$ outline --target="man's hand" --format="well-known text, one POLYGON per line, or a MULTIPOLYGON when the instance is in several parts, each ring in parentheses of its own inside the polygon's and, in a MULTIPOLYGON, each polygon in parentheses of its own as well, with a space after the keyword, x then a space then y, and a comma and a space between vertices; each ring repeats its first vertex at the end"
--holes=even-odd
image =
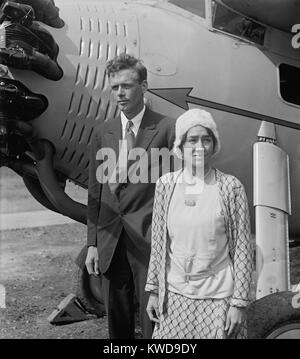
POLYGON ((227 315, 225 328, 225 332, 227 332, 227 337, 230 338, 235 338, 239 332, 240 330, 243 319, 243 316, 244 308, 242 308, 230 306, 227 315))
POLYGON ((89 274, 93 274, 98 276, 100 274, 99 267, 99 259, 97 247, 93 246, 89 246, 91 247, 88 247, 88 250, 85 263, 87 270, 89 274))
POLYGON ((149 298, 146 310, 151 321, 153 321, 159 323, 159 319, 158 304, 158 295, 151 293, 149 297, 149 298))

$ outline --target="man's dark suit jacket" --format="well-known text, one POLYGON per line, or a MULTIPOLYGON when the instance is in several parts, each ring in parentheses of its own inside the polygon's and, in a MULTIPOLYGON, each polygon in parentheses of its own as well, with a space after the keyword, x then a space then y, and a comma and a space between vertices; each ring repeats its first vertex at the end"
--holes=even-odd
MULTIPOLYGON (((102 184, 97 181, 96 174, 97 168, 104 161, 96 160, 96 154, 99 149, 107 147, 114 150, 118 159, 119 151, 119 142, 122 138, 122 128, 120 116, 113 120, 105 122, 95 129, 91 145, 89 172, 88 207, 88 233, 87 246, 97 246, 99 255, 99 265, 101 273, 105 273, 109 267, 123 227, 133 242, 135 254, 147 267, 150 255, 151 225, 155 183, 124 183, 115 194, 112 193, 107 182, 102 184)), ((135 142, 135 147, 140 147, 147 150, 148 162, 148 176, 150 180, 151 163, 150 148, 164 148, 171 149, 173 145, 175 132, 175 121, 160 114, 154 112, 146 108, 135 142)), ((159 166, 161 171, 160 175, 171 170, 160 162, 155 164, 159 166)))

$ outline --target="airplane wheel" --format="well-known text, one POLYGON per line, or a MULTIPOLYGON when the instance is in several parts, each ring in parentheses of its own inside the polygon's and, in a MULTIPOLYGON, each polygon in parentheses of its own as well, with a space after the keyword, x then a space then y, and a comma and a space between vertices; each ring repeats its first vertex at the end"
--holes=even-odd
POLYGON ((283 323, 278 327, 271 332, 270 332, 266 338, 267 339, 300 339, 300 319, 299 321, 294 323, 290 322, 286 323, 283 323))
POLYGON ((247 319, 248 335, 249 339, 300 339, 300 293, 287 291, 272 294, 262 298, 250 304, 247 310, 247 319))
POLYGON ((102 277, 97 277, 93 275, 89 275, 86 268, 84 263, 85 261, 87 251, 87 247, 84 247, 78 256, 76 262, 78 266, 78 269, 76 274, 75 283, 76 288, 75 289, 76 295, 87 311, 92 314, 96 314, 99 318, 105 315, 105 311, 104 302, 102 294, 102 277))

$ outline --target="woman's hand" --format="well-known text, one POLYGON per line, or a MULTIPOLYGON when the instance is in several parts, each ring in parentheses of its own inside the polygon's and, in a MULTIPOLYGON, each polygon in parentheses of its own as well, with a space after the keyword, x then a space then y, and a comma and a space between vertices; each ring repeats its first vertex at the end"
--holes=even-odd
POLYGON ((146 309, 148 315, 151 321, 153 321, 159 323, 159 319, 158 302, 158 295, 156 294, 151 293, 149 297, 148 303, 146 309))
POLYGON ((225 329, 228 338, 235 338, 239 332, 241 328, 241 325, 243 321, 244 312, 244 308, 234 307, 235 306, 230 306, 228 311, 227 313, 225 329))

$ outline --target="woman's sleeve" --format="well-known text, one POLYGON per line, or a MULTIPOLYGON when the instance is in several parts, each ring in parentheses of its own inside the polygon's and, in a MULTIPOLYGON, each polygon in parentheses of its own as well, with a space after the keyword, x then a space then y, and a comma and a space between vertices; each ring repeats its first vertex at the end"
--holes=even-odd
POLYGON ((165 222, 164 213, 164 189, 162 181, 159 179, 156 184, 155 190, 153 210, 151 232, 151 252, 148 271, 147 279, 145 289, 146 291, 158 294, 158 275, 161 268, 160 268, 162 261, 163 230, 164 220, 165 222))
POLYGON ((232 218, 232 234, 234 241, 234 291, 229 305, 240 307, 244 307, 248 305, 250 300, 250 290, 253 268, 253 254, 251 240, 250 220, 248 202, 246 194, 243 186, 239 181, 239 185, 235 188, 231 214, 232 218))

